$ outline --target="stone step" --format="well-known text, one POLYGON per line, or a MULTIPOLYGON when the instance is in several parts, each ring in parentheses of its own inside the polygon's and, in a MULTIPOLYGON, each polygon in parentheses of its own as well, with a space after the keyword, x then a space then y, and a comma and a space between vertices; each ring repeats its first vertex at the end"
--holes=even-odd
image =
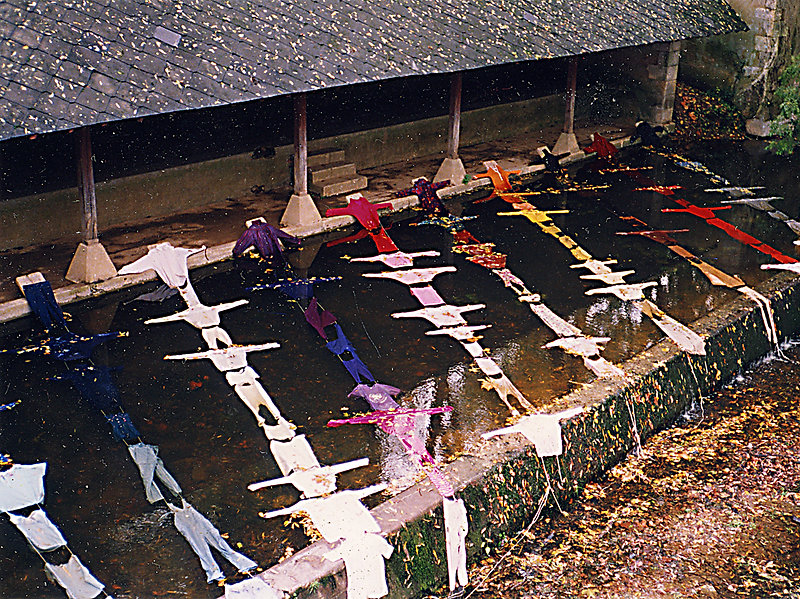
POLYGON ((307 156, 307 164, 309 169, 316 169, 332 163, 343 162, 345 161, 345 157, 344 150, 332 149, 323 149, 307 156))
POLYGON ((311 183, 320 185, 324 184, 327 180, 338 179, 345 177, 352 177, 357 176, 356 168, 355 164, 342 162, 331 163, 325 166, 309 169, 309 177, 311 183))
POLYGON ((364 189, 368 186, 368 179, 364 176, 358 175, 354 177, 343 177, 327 180, 323 183, 319 184, 311 184, 309 187, 311 193, 317 195, 322 198, 345 194, 364 189))

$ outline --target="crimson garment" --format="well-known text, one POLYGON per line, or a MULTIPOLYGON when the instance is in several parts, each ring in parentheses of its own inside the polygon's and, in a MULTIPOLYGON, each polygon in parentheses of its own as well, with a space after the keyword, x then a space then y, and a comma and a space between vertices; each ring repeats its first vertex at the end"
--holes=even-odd
POLYGON ((593 133, 593 143, 582 150, 586 153, 597 153, 598 157, 606 159, 610 158, 617 154, 618 152, 617 148, 606 139, 598 133, 593 133))
POLYGON ((382 228, 377 211, 381 209, 392 209, 392 204, 388 202, 373 204, 362 196, 349 199, 347 207, 327 209, 326 216, 348 215, 354 217, 363 227, 369 231, 373 231, 382 228))

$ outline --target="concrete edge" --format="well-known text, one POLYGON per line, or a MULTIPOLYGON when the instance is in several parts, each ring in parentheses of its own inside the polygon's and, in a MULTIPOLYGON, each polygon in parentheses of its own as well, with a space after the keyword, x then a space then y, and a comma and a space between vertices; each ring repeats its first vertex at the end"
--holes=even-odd
MULTIPOLYGON (((518 530, 529 521, 546 486, 543 468, 547 468, 561 501, 569 501, 589 479, 616 464, 634 445, 628 406, 633 408, 642 440, 672 423, 698 395, 714 390, 772 349, 764 333, 759 308, 744 298, 738 298, 691 324, 706 340, 707 356, 689 356, 665 339, 620 365, 629 375, 626 380, 597 380, 553 401, 545 410, 549 412, 580 406, 585 412, 562 423, 565 451, 563 456, 542 461, 520 436, 498 437, 484 443, 481 455, 465 455, 441 467, 467 503, 470 522, 468 551, 471 556, 497 545, 508 533, 518 530), (565 482, 558 483, 563 465, 565 482)), ((386 565, 390 586, 389 599, 405 599, 442 583, 447 577, 441 498, 426 478, 371 510, 385 535, 389 536, 396 550, 386 565)), ((329 562, 324 556, 331 546, 320 540, 259 575, 273 587, 299 599, 345 599, 346 581, 343 562, 329 562)), ((756 288, 772 301, 780 339, 800 332, 800 278, 781 272, 756 288)))

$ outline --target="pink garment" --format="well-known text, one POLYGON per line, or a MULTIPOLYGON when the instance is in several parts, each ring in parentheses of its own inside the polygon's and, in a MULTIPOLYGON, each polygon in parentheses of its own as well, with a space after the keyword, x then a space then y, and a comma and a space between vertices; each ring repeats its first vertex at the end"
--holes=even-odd
POLYGON ((411 294, 424 306, 434 306, 444 304, 444 300, 439 295, 434 288, 428 285, 424 287, 414 287, 410 288, 411 294))
POLYGON ((420 269, 413 269, 398 271, 388 271, 377 273, 364 273, 362 276, 370 278, 388 278, 407 285, 412 285, 431 282, 437 275, 447 272, 455 272, 456 268, 452 266, 446 266, 444 267, 436 267, 420 269))

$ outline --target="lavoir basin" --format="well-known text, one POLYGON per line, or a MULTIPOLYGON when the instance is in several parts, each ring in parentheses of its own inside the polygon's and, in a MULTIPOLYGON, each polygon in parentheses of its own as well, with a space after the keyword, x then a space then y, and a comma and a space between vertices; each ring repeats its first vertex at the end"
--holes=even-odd
MULTIPOLYGON (((266 569, 309 543, 301 518, 264 520, 257 514, 296 503, 299 494, 289 485, 248 492, 247 484, 281 476, 253 416, 209 361, 165 361, 164 356, 205 350, 197 330, 181 322, 145 325, 144 321, 184 309, 179 296, 152 303, 135 299, 153 285, 67 307, 71 330, 84 333, 127 332, 95 349, 94 362, 121 367, 114 374, 123 402, 144 439, 160 448, 159 454, 191 502, 224 533, 230 544, 266 569)), ((168 521, 169 511, 146 503, 138 473, 124 445, 114 441, 106 421, 87 406, 63 375, 64 364, 44 354, 6 352, 0 356, 3 403, 21 402, 0 415, 1 449, 20 463, 48 462, 45 507, 76 553, 115 597, 219 597, 222 589, 207 583, 196 557, 168 521)), ((302 250, 288 254, 298 275, 339 279, 315 285, 318 302, 333 313, 376 379, 404 390, 397 399, 403 408, 453 407, 452 413, 416 417, 417 432, 438 462, 483 451, 482 433, 508 425, 510 413, 457 342, 445 336, 427 336, 432 326, 421 319, 396 319, 390 315, 420 308, 403 284, 360 275, 383 270, 380 264, 350 261, 376 252, 369 238, 350 243, 307 239, 302 250)), ((369 457, 369 465, 340 475, 340 490, 387 482, 389 490, 366 501, 370 506, 416 482, 419 472, 396 440, 370 425, 327 427, 327 421, 369 411, 362 399, 347 397, 354 384, 336 357, 327 350, 296 304, 274 290, 246 290, 270 278, 263 261, 231 260, 190 274, 202 302, 214 304, 245 298, 250 303, 222 314, 223 325, 237 344, 277 342, 280 348, 250 354, 247 359, 282 412, 305 434, 322 464, 369 457)), ((654 229, 684 230, 672 234, 679 244, 712 265, 757 287, 774 274, 760 266, 775 261, 686 212, 661 212, 681 207, 665 194, 648 190, 628 172, 600 173, 589 161, 569 170, 572 187, 609 185, 599 190, 529 195, 524 200, 552 213, 554 223, 598 259, 616 258, 616 270, 635 270, 627 282, 656 282, 644 295, 679 322, 690 324, 740 296, 733 290, 712 285, 697 268, 662 245, 639 235, 616 235, 635 230, 621 215, 634 216, 654 229)), ((555 399, 595 379, 580 358, 542 347, 556 337, 494 274, 453 251, 453 235, 439 226, 419 225, 421 213, 412 209, 393 221, 388 233, 403 252, 437 250, 440 256, 420 259, 414 267, 454 266, 458 270, 437 276, 432 285, 449 304, 485 304, 485 308, 465 315, 470 324, 491 324, 480 332, 482 345, 534 408, 546 411, 555 399)), ((447 203, 452 213, 474 217, 463 224, 476 238, 507 256, 507 265, 550 309, 590 337, 610 337, 602 356, 620 366, 664 337, 636 305, 609 295, 585 295, 595 285, 582 279, 567 248, 525 218, 498 215, 512 208, 499 197, 476 204, 455 199, 447 203)), ((773 204, 791 218, 798 218, 799 181, 786 164, 780 168, 759 142, 698 142, 680 152, 739 186, 764 186, 758 197, 781 197, 773 204)), ((9 522, 0 527, 0 597, 63 597, 62 589, 45 578, 41 561, 9 522)), ((680 196, 699 206, 716 206, 726 197, 703 191, 716 186, 706 173, 688 171, 671 158, 633 147, 623 153, 624 162, 660 186, 680 186, 680 196)), ((716 215, 789 256, 797 256, 792 229, 765 212, 736 203, 716 215)), ((31 318, 4 325, 0 347, 9 350, 35 344, 42 334, 40 324, 31 318)), ((549 188, 549 182, 533 183, 528 192, 549 188)))

